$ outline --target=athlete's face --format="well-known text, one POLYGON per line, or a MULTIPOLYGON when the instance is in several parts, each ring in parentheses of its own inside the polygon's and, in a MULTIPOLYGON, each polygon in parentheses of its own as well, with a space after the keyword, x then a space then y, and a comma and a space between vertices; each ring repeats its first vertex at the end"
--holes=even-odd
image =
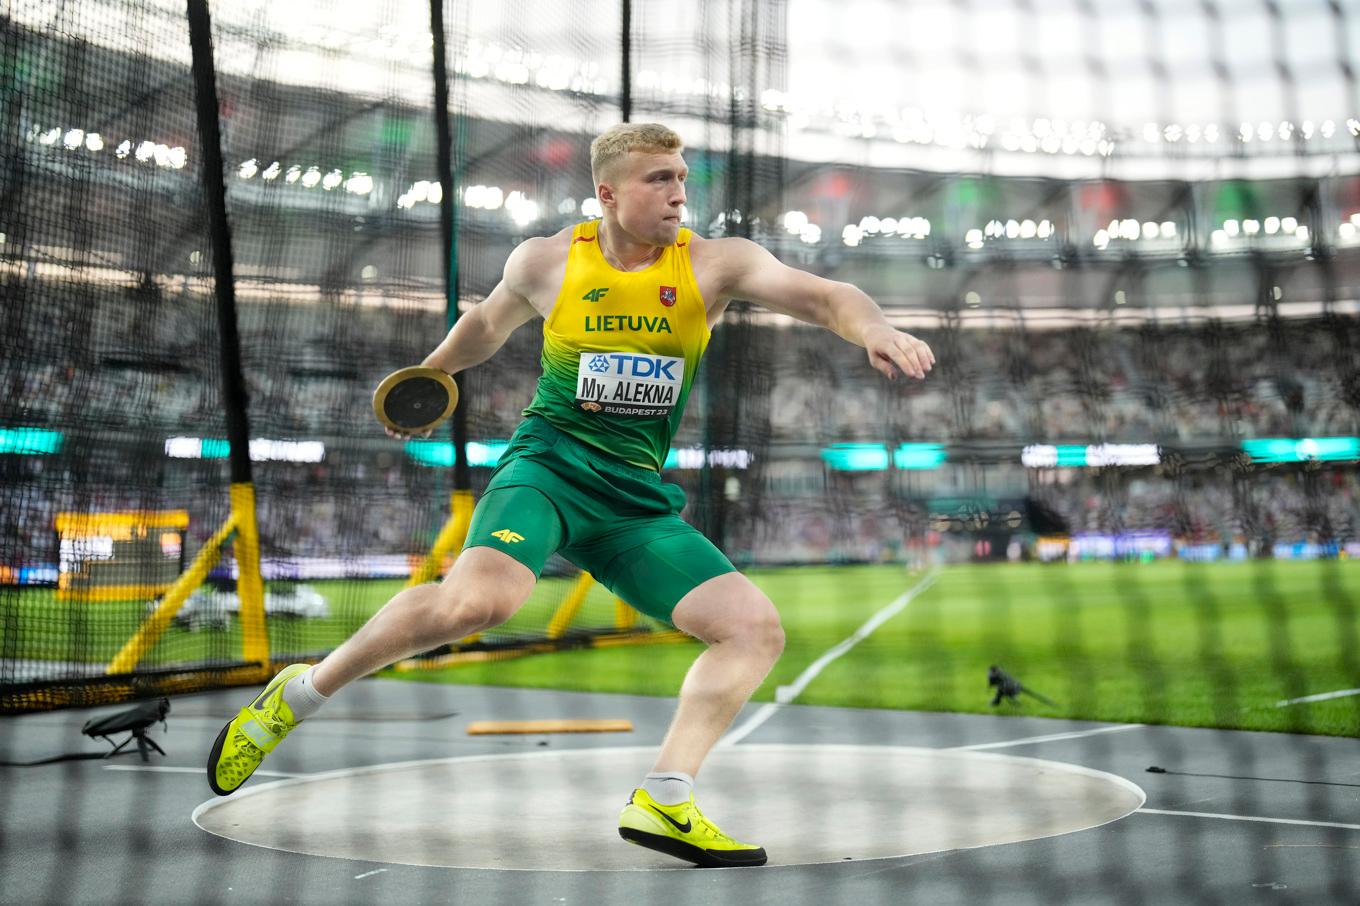
POLYGON ((638 240, 656 246, 670 246, 676 241, 680 227, 681 210, 686 201, 685 184, 688 171, 680 153, 654 153, 631 151, 624 166, 618 168, 618 175, 612 182, 601 185, 601 201, 613 209, 615 219, 623 229, 638 240))

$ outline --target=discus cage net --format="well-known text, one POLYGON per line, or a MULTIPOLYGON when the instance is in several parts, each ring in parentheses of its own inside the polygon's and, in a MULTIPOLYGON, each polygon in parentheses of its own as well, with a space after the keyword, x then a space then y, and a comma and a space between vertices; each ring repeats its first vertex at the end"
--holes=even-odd
MULTIPOLYGON (((1355 319, 1360 271, 1360 104, 1351 56, 1360 39, 1356 4, 1003 3, 990 6, 701 0, 690 4, 533 2, 439 7, 442 29, 422 4, 214 4, 210 54, 223 170, 205 175, 202 105, 185 7, 166 1, 67 4, 20 0, 0 9, 0 476, 0 710, 42 710, 253 681, 274 662, 321 656, 358 628, 423 562, 446 528, 457 490, 479 491, 533 392, 541 334, 525 326, 493 360, 463 375, 462 432, 401 444, 384 438, 368 407, 380 377, 429 353, 456 316, 490 292, 516 243, 601 214, 589 178, 589 139, 620 119, 667 122, 684 136, 690 173, 685 223, 704 236, 750 236, 790 264, 861 287, 937 352, 929 381, 886 383, 850 343, 737 301, 717 330, 665 472, 690 495, 686 514, 741 567, 879 563, 921 572, 949 563, 1001 561, 965 582, 987 608, 926 602, 910 631, 878 635, 846 704, 920 708, 967 680, 948 643, 961 620, 1065 703, 1064 716, 1236 726, 1257 705, 1357 685, 1360 643, 1346 560, 1360 554, 1360 330, 1355 319), (244 382, 267 657, 251 659, 235 539, 171 613, 164 595, 235 517, 227 387, 233 357, 244 382), (1194 643, 1183 660, 1159 653, 1159 593, 1116 569, 1087 581, 1063 563, 1164 561, 1307 562, 1311 604, 1295 613, 1295 575, 1255 569, 1237 586, 1189 572, 1169 582, 1194 643), (229 226, 236 337, 225 331, 210 197, 220 182, 229 226), (1027 608, 1034 596, 1096 611, 1033 630, 1027 608), (1187 672, 1209 677, 1189 716, 1170 707, 1187 672), (1044 673, 1046 655, 1088 651, 1081 669, 1044 673), (920 665, 910 689, 892 671, 904 660, 920 665), (1238 630, 1261 636, 1245 654, 1229 644, 1238 630), (1308 650, 1308 626, 1326 638, 1326 651, 1308 650), (1004 562, 1052 564, 1022 576, 1004 562)), ((427 665, 666 634, 558 559, 528 605, 507 628, 430 655, 427 665)), ((1262 729, 1360 734, 1360 695, 1271 712, 1262 729)), ((814 653, 791 631, 786 658, 814 653)))
MULTIPOLYGON (((449 122, 435 120, 430 9, 391 4, 350 28, 341 13, 319 5, 296 22, 276 9, 220 11, 208 61, 216 81, 237 338, 222 335, 209 203, 188 21, 176 4, 101 4, 79 10, 19 3, 5 21, 5 237, 5 401, 4 702, 11 711, 95 702, 258 679, 238 617, 251 602, 234 592, 240 568, 231 543, 182 604, 171 587, 232 516, 230 449, 222 349, 233 346, 244 382, 270 662, 317 657, 349 635, 427 559, 448 523, 462 444, 472 492, 485 482, 532 391, 539 339, 526 329, 482 371, 464 377, 465 434, 395 445, 378 431, 368 404, 375 378, 428 354, 456 317, 496 285, 504 257, 519 240, 591 215, 588 149, 592 133, 620 120, 619 26, 526 31, 533 4, 489 16, 452 6, 440 40, 449 122), (457 201, 441 207, 441 125, 457 201), (451 241, 441 235, 441 213, 451 219, 451 241)), ((695 210, 723 210, 739 192, 770 195, 780 172, 777 140, 755 98, 777 68, 776 15, 714 4, 681 21, 677 44, 638 45, 657 61, 684 60, 714 86, 677 107, 702 130, 705 183, 695 210)), ((612 641, 675 639, 556 557, 531 603, 509 625, 431 655, 465 651, 486 658, 612 641)), ((651 82, 635 94, 664 108, 669 88, 651 82)), ((446 545, 425 578, 437 578, 457 550, 446 545)), ((726 383, 738 384, 748 366, 737 362, 726 383)), ((732 433, 739 412, 710 430, 732 433)), ((567 20, 590 23, 584 3, 567 20)), ((692 450, 672 457, 695 471, 692 450)), ((692 419, 687 440, 709 430, 692 419)))

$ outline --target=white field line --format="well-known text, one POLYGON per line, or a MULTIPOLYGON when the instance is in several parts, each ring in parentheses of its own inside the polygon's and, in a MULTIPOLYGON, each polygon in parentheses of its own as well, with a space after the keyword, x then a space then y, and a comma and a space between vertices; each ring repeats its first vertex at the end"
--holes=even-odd
POLYGON ((736 744, 762 725, 780 709, 781 705, 772 703, 765 703, 741 726, 731 731, 717 743, 717 747, 728 747, 736 744))
POLYGON ((1315 702, 1351 696, 1360 694, 1360 688, 1355 688, 1311 695, 1293 699, 1283 700, 1276 703, 1275 707, 1279 708, 1297 704, 1315 702))
POLYGON ((1140 728, 1146 725, 1138 724, 1128 724, 1100 728, 1083 731, 1077 731, 989 743, 952 747, 959 750, 984 750, 1080 738, 1100 734, 1124 731, 1140 728))
MULTIPOLYGON (((193 774, 206 775, 206 769, 194 767, 117 765, 108 765, 103 768, 110 771, 169 773, 193 774)), ((303 777, 308 775, 264 770, 256 770, 251 776, 264 776, 286 778, 292 778, 303 777)))
POLYGON ((1183 811, 1178 811, 1143 808, 1139 808, 1136 813, 1144 814, 1191 817, 1238 821, 1314 827, 1325 827, 1352 830, 1360 830, 1360 824, 1354 824, 1253 816, 1249 816, 1183 811))
POLYGON ((939 572, 939 568, 933 568, 915 585, 877 612, 850 636, 826 652, 805 669, 790 685, 777 687, 775 695, 777 702, 765 704, 742 725, 728 733, 717 745, 723 747, 734 745, 759 727, 778 711, 781 706, 792 703, 819 674, 827 666, 866 638, 882 624, 900 612, 913 600, 933 584, 939 572))

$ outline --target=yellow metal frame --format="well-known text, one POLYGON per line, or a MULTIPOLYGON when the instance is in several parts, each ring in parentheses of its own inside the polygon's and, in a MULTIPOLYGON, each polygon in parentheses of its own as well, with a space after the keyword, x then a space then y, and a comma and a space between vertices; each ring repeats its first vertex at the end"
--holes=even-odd
MULTIPOLYGON (((574 621, 586 599, 595 581, 591 573, 583 571, 550 620, 546 634, 549 639, 559 639, 574 621)), ((636 626, 640 613, 620 597, 614 597, 614 625, 617 630, 626 630, 636 626)))
POLYGON ((57 601, 66 602, 70 601, 83 603, 132 600, 140 598, 149 599, 166 592, 173 584, 110 585, 87 589, 75 590, 59 587, 55 594, 57 601))
MULTIPOLYGON (((460 651, 431 658, 412 658, 398 662, 391 667, 395 672, 402 673, 516 659, 532 655, 553 653, 564 650, 559 644, 551 641, 539 641, 516 647, 490 650, 460 651)), ((677 629, 645 633, 623 631, 616 635, 595 636, 585 640, 583 647, 592 648, 606 648, 643 645, 690 643, 696 640, 677 629)))
POLYGON ((261 678, 266 680, 270 674, 270 651, 264 611, 264 588, 260 563, 260 550, 255 493, 251 483, 238 483, 231 486, 232 509, 237 521, 237 537, 233 547, 238 567, 237 591, 240 602, 240 619, 243 636, 243 661, 259 663, 261 678))
POLYGON ((189 597, 205 580, 220 558, 225 545, 235 534, 234 551, 238 567, 238 591, 243 639, 242 660, 259 666, 247 669, 254 679, 265 679, 271 671, 268 636, 264 613, 264 589, 260 566, 260 550, 254 488, 251 483, 234 483, 230 489, 231 513, 219 529, 205 544, 189 567, 166 591, 160 603, 114 657, 107 668, 109 674, 131 673, 157 642, 189 597))
MULTIPOLYGON (((586 599, 595 581, 591 573, 583 571, 566 597, 551 617, 546 634, 549 639, 559 639, 574 621, 586 599)), ((614 601, 615 618, 614 623, 616 630, 626 630, 636 626, 640 613, 617 596, 614 601)))
MULTIPOLYGON (((113 534, 123 541, 135 530, 147 531, 152 530, 171 529, 184 532, 189 526, 189 514, 187 510, 148 510, 92 513, 78 512, 63 512, 56 514, 53 522, 59 536, 86 536, 94 534, 113 534)), ((73 591, 69 586, 73 574, 65 573, 59 576, 55 600, 87 602, 122 601, 142 597, 153 597, 166 591, 173 583, 149 583, 101 586, 73 591)))
POLYGON ((55 515, 54 524, 58 534, 90 534, 106 532, 113 528, 171 528, 188 529, 189 515, 186 510, 156 510, 152 511, 127 511, 94 513, 62 512, 55 515))
MULTIPOLYGON (((202 584, 221 556, 225 546, 234 537, 234 551, 239 570, 238 587, 242 633, 242 660, 251 665, 231 671, 235 682, 249 682, 267 679, 272 669, 264 605, 264 586, 260 568, 260 550, 254 486, 249 483, 234 483, 230 487, 231 514, 197 554, 188 569, 170 585, 159 604, 109 663, 108 674, 129 674, 152 649, 192 593, 202 584)), ((435 667, 508 659, 559 650, 555 640, 561 639, 577 616, 595 582, 590 573, 583 571, 548 623, 546 641, 506 650, 458 652, 435 659, 409 659, 393 666, 400 672, 435 667)), ((435 580, 446 557, 462 549, 476 502, 470 491, 460 490, 451 494, 451 514, 428 554, 412 573, 406 588, 435 580)), ((639 633, 629 631, 637 624, 639 613, 618 597, 614 601, 616 634, 589 639, 589 647, 688 642, 691 638, 678 631, 639 633)), ((478 634, 460 640, 464 645, 477 641, 478 634)))
POLYGON ((414 571, 404 587, 408 588, 433 581, 437 578, 444 560, 449 554, 460 551, 465 541, 475 504, 475 500, 470 490, 454 490, 450 502, 451 514, 434 543, 430 552, 414 571))
MULTIPOLYGON (((515 659, 534 654, 548 653, 562 650, 555 640, 561 639, 577 616, 596 580, 589 572, 583 571, 549 620, 545 640, 513 648, 473 651, 459 651, 433 658, 410 658, 392 665, 395 672, 406 672, 515 659)), ((686 643, 694 639, 677 629, 642 633, 631 631, 638 623, 639 612, 617 596, 614 600, 616 633, 591 637, 584 642, 587 647, 600 648, 640 645, 686 643)), ((479 634, 460 640, 460 644, 470 644, 480 638, 479 634)))
POLYGON ((546 633, 548 639, 559 639, 574 620, 587 597, 595 581, 590 573, 583 571, 550 619, 546 633))
POLYGON ((640 615, 638 611, 625 602, 621 597, 615 597, 615 628, 622 630, 632 628, 637 622, 640 615))

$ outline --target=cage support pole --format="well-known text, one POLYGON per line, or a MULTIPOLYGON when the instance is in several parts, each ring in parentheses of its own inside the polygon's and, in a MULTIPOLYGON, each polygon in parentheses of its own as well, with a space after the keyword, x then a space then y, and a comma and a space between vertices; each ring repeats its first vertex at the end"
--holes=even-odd
POLYGON ((243 661, 258 663, 261 675, 269 671, 269 645, 264 616, 264 591, 261 573, 258 529, 249 445, 248 396, 242 369, 234 287, 234 268, 230 230, 225 201, 224 168, 208 0, 186 0, 196 101, 196 117, 203 157, 201 169, 213 259, 220 346, 222 389, 230 454, 231 508, 236 527, 234 551, 237 562, 243 661))
POLYGON ((621 19, 621 48, 620 113, 622 122, 627 123, 631 121, 631 110, 632 104, 631 91, 632 45, 631 39, 632 23, 632 0, 622 0, 621 19))
MULTIPOLYGON (((442 194, 439 205, 439 220, 444 266, 447 328, 452 329, 459 316, 459 265, 457 245, 457 208, 460 195, 455 181, 452 125, 449 110, 450 98, 447 59, 447 43, 442 0, 430 0, 430 26, 432 43, 435 131, 438 173, 442 194)), ((452 440, 454 447, 454 496, 471 495, 470 470, 466 454, 467 438, 466 403, 460 403, 451 417, 452 440)), ((463 374, 454 374, 461 400, 465 399, 463 374)))

